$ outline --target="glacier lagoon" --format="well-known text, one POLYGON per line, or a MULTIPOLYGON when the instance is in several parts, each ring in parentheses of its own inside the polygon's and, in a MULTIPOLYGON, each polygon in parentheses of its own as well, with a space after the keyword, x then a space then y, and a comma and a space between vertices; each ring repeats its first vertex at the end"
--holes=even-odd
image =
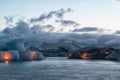
POLYGON ((41 61, 37 61, 17 62, 13 62, 6 64, 1 62, 0 65, 0 80, 119 80, 120 78, 120 62, 113 61, 99 60, 87 60, 71 59, 67 59, 67 57, 47 57, 47 58, 41 61))

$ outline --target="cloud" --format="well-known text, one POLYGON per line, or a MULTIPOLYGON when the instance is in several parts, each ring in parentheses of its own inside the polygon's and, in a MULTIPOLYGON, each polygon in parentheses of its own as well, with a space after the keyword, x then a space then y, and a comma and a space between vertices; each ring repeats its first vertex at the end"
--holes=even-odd
POLYGON ((17 23, 17 27, 16 25, 14 29, 16 29, 17 33, 21 34, 25 34, 23 35, 28 34, 30 33, 30 29, 28 24, 26 22, 22 21, 21 21, 17 23))
POLYGON ((80 28, 76 28, 71 31, 74 32, 85 32, 89 33, 90 32, 94 32, 103 33, 105 30, 101 28, 93 27, 84 27, 80 28))
POLYGON ((46 25, 42 27, 45 27, 43 29, 45 30, 43 31, 50 32, 54 31, 55 27, 51 25, 46 25))
POLYGON ((16 15, 12 16, 6 16, 4 17, 6 25, 9 26, 13 27, 14 26, 16 22, 22 21, 26 18, 25 17, 16 15))
POLYGON ((5 16, 4 19, 6 20, 6 24, 8 24, 12 22, 13 22, 13 16, 5 16))
POLYGON ((10 36, 10 38, 20 37, 24 37, 29 34, 31 33, 30 27, 29 26, 26 22, 22 21, 20 21, 15 24, 17 25, 12 28, 8 28, 8 27, 3 30, 2 33, 10 36))
POLYGON ((61 18, 62 19, 63 18, 65 13, 71 12, 74 11, 70 8, 66 9, 65 11, 65 9, 61 9, 55 12, 55 14, 57 18, 61 18))
POLYGON ((120 34, 120 31, 118 30, 114 33, 116 34, 120 34))
POLYGON ((33 18, 29 21, 31 22, 39 22, 45 20, 47 15, 45 14, 40 15, 39 17, 33 18))
POLYGON ((65 13, 73 12, 72 11, 72 9, 70 8, 66 9, 60 9, 55 11, 51 11, 47 14, 43 14, 38 17, 31 18, 30 21, 31 22, 39 22, 50 19, 51 18, 54 16, 58 18, 59 19, 63 19, 65 13))
MULTIPOLYGON (((18 28, 22 28, 21 26, 25 27, 26 25, 26 28, 31 26, 33 27, 35 26, 36 28, 36 24, 38 26, 39 24, 39 29, 33 32, 43 31, 41 32, 45 31, 43 32, 67 32, 71 30, 72 30, 73 27, 77 27, 81 25, 80 24, 74 21, 70 20, 65 20, 63 19, 65 14, 74 11, 70 8, 66 8, 68 9, 61 9, 53 11, 51 11, 48 13, 41 14, 40 16, 31 18, 30 19, 29 18, 30 22, 26 22, 29 20, 24 21, 26 20, 20 17, 20 19, 18 18, 17 20, 11 16, 9 20, 9 18, 6 19, 10 21, 11 20, 12 20, 14 24, 14 25, 11 26, 14 27, 12 26, 16 27, 16 29, 18 28), (17 23, 17 24, 14 23, 18 22, 17 23), (20 27, 17 27, 18 26, 20 27)), ((19 29, 16 31, 20 32, 22 29, 21 30, 19 29)), ((28 33, 28 31, 25 32, 23 29, 24 33, 28 33)), ((18 35, 20 34, 15 34, 18 35)))
POLYGON ((34 33, 47 32, 53 32, 55 28, 54 26, 50 25, 34 25, 31 29, 34 33))
POLYGON ((75 27, 80 26, 80 24, 74 21, 70 20, 56 20, 57 23, 60 23, 60 25, 65 26, 71 26, 75 27))
POLYGON ((18 23, 17 23, 15 27, 13 28, 7 28, 3 30, 0 34, 0 39, 2 40, 6 40, 4 39, 9 40, 15 38, 25 38, 26 40, 26 46, 37 46, 39 47, 43 42, 52 43, 62 42, 62 41, 66 42, 70 42, 74 41, 77 45, 88 46, 102 46, 119 45, 120 43, 119 44, 120 39, 120 36, 115 34, 101 34, 95 33, 97 34, 90 33, 86 33, 78 34, 74 32, 75 33, 57 33, 59 32, 50 33, 51 30, 54 30, 54 26, 50 25, 46 25, 42 26, 38 25, 34 25, 34 26, 30 28, 28 24, 23 21, 22 21, 18 23))
POLYGON ((98 28, 96 27, 82 27, 84 28, 74 29, 73 32, 89 32, 94 31, 98 31, 98 28))
MULTIPOLYGON (((38 47, 44 42, 52 43, 63 42, 70 42, 74 41, 76 43, 80 45, 89 46, 87 45, 92 46, 94 45, 99 46, 104 45, 102 46, 115 45, 119 45, 120 37, 118 33, 119 33, 119 31, 115 32, 118 34, 109 34, 101 33, 105 31, 105 29, 103 29, 95 27, 81 27, 80 24, 72 20, 63 19, 65 13, 68 13, 72 11, 73 10, 69 8, 67 9, 62 9, 54 11, 50 11, 47 15, 47 13, 41 15, 38 17, 29 19, 31 20, 31 22, 23 21, 25 20, 20 20, 16 21, 17 23, 12 28, 8 28, 8 27, 4 29, 4 30, 0 32, 0 41, 4 41, 9 40, 15 38, 25 38, 26 40, 25 44, 27 45, 25 46, 38 46, 38 47), (53 20, 54 18, 54 17, 58 18, 54 20, 51 24, 46 22, 44 23, 46 24, 38 24, 33 22, 40 22, 48 20, 53 20), (32 26, 31 23, 34 23, 32 26), (92 33, 92 32, 96 32, 97 33, 92 33), (79 32, 81 33, 76 33, 79 32)), ((8 21, 13 21, 13 19, 8 19, 8 21)))

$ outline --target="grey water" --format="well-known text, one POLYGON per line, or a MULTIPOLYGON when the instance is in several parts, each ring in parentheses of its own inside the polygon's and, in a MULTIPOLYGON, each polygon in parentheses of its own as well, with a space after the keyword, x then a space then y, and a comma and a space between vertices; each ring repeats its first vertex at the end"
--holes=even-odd
POLYGON ((6 64, 4 63, 0 63, 0 80, 120 80, 120 62, 111 61, 97 60, 76 60, 68 59, 65 57, 47 57, 46 59, 41 61, 23 62, 14 62, 6 64))

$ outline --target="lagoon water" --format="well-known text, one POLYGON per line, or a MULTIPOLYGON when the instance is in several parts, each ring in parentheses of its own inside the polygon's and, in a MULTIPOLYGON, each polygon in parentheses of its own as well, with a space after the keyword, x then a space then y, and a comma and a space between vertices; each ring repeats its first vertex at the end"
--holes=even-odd
POLYGON ((120 62, 111 61, 97 60, 74 60, 68 59, 65 57, 59 58, 61 57, 49 57, 44 60, 40 61, 24 62, 14 62, 6 64, 4 63, 0 63, 0 80, 120 80, 120 62))

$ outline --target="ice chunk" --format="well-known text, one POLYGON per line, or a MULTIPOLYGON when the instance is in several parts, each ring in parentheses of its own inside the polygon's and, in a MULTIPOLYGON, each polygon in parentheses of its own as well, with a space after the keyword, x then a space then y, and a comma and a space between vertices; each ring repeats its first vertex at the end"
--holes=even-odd
POLYGON ((29 51, 22 51, 21 50, 20 55, 21 60, 26 61, 31 61, 32 59, 31 52, 29 51))
POLYGON ((13 39, 15 40, 10 40, 10 41, 6 43, 9 49, 9 50, 13 50, 24 51, 26 50, 24 46, 24 39, 13 39))
POLYGON ((20 60, 20 56, 18 52, 19 51, 10 50, 12 51, 1 51, 0 54, 0 61, 7 61, 5 60, 10 61, 16 61, 20 60))

